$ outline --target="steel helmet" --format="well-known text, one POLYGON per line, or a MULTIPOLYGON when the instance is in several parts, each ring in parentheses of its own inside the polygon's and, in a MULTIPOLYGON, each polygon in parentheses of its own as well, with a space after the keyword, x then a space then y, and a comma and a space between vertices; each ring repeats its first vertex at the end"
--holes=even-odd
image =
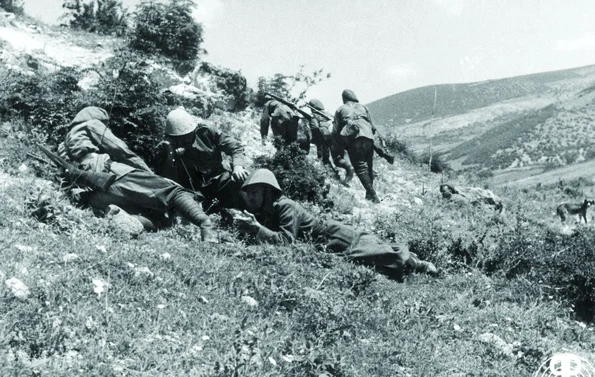
POLYGON ((324 111, 325 109, 324 105, 323 104, 320 100, 316 99, 312 99, 309 101, 309 105, 317 109, 317 110, 324 111))
POLYGON ((272 187, 276 189, 281 192, 282 191, 280 187, 274 174, 270 170, 266 169, 258 169, 252 173, 246 180, 242 186, 242 190, 249 186, 259 184, 264 184, 272 187))
POLYGON ((178 108, 170 112, 167 117, 165 130, 165 134, 169 136, 181 136, 186 135, 194 131, 197 127, 199 122, 191 115, 182 108, 178 108))

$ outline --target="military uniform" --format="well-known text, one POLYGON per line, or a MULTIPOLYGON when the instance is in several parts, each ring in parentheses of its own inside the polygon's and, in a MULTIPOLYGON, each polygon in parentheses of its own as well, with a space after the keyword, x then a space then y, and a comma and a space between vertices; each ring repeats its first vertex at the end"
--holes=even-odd
MULTIPOLYGON (((272 205, 272 213, 260 214, 257 218, 261 226, 254 229, 252 236, 256 243, 288 245, 298 240, 309 241, 325 246, 326 251, 342 255, 355 262, 374 267, 380 271, 392 276, 397 276, 401 274, 405 267, 409 266, 420 272, 437 273, 436 269, 431 263, 418 260, 416 256, 411 255, 405 245, 396 245, 392 246, 372 234, 332 220, 323 221, 304 209, 300 204, 279 194, 272 205)), ((265 169, 259 169, 244 183, 243 191, 251 185, 260 184, 270 185, 281 194, 279 186, 272 172, 265 169)))
POLYGON ((188 219, 203 230, 203 239, 213 239, 213 226, 211 221, 194 200, 192 193, 175 183, 153 173, 143 160, 130 150, 124 142, 113 134, 101 121, 108 121, 108 116, 104 109, 96 107, 88 107, 79 112, 71 124, 71 128, 58 150, 62 157, 71 161, 81 170, 94 172, 111 173, 116 175, 116 180, 104 191, 94 191, 89 194, 89 204, 94 207, 103 210, 110 204, 125 207, 156 211, 157 213, 164 214, 174 210, 188 219))
POLYGON ((345 90, 342 95, 344 104, 335 111, 333 135, 337 155, 343 154, 346 149, 357 176, 366 190, 366 199, 370 200, 377 203, 379 200, 373 186, 373 166, 374 144, 374 135, 376 131, 371 118, 368 108, 360 104, 354 93, 350 90, 345 90))
POLYGON ((244 149, 240 142, 210 126, 198 123, 184 110, 179 109, 171 112, 168 116, 168 123, 177 115, 181 118, 177 121, 192 123, 187 125, 193 136, 191 144, 183 148, 183 152, 176 149, 172 137, 186 135, 166 135, 167 141, 158 147, 164 151, 160 153, 157 172, 161 175, 174 181, 186 188, 194 191, 205 200, 208 208, 216 199, 219 204, 213 208, 242 208, 241 200, 238 194, 243 183, 243 179, 234 179, 231 172, 222 165, 222 153, 232 157, 232 169, 236 166, 247 166, 248 162, 244 154, 244 149))
POLYGON ((270 128, 274 137, 281 137, 286 145, 290 144, 294 142, 298 142, 300 148, 309 153, 312 136, 308 124, 300 121, 299 115, 288 106, 276 100, 269 100, 264 106, 260 121, 260 131, 263 142, 268 135, 270 128))

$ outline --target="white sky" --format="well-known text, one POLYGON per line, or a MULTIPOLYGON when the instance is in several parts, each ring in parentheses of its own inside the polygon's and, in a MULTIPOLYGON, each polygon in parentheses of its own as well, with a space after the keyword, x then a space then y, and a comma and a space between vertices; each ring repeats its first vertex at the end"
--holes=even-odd
MULTIPOLYGON (((341 91, 347 88, 354 90, 364 104, 392 94, 417 87, 434 84, 478 81, 580 66, 595 63, 595 1, 591 0, 196 0, 198 5, 196 15, 205 28, 205 47, 209 53, 204 60, 242 71, 254 88, 259 76, 270 76, 278 72, 289 75, 296 73, 300 65, 306 65, 306 71, 323 68, 333 76, 309 91, 309 98, 319 97, 331 112, 341 104, 341 91)), ((61 0, 24 0, 26 13, 51 23, 62 13, 61 0)), ((132 10, 139 0, 123 0, 132 10)))

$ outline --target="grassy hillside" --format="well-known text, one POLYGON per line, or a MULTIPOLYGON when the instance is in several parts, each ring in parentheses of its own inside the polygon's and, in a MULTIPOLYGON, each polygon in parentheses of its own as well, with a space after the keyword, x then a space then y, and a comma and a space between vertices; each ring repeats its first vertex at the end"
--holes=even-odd
MULTIPOLYGON (((532 376, 546 359, 561 351, 572 352, 595 361, 595 262, 592 257, 595 229, 592 225, 563 224, 553 215, 558 202, 583 200, 583 188, 528 190, 500 187, 493 190, 503 199, 505 210, 500 213, 487 206, 443 200, 438 189, 444 181, 456 186, 471 184, 454 176, 431 174, 406 158, 398 158, 394 165, 375 159, 375 186, 382 202, 374 206, 364 199, 364 190, 356 178, 348 188, 328 177, 330 208, 305 204, 320 220, 335 219, 374 233, 388 242, 406 242, 413 252, 437 265, 441 276, 408 275, 401 281, 391 280, 369 268, 353 264, 315 244, 299 243, 286 247, 252 246, 238 240, 214 245, 200 242, 197 227, 180 223, 171 228, 131 238, 107 219, 75 203, 51 166, 31 157, 40 154, 34 142, 54 143, 59 136, 46 122, 34 123, 22 116, 3 115, 0 135, 0 376, 297 376, 320 377, 376 376, 532 376)), ((215 126, 241 140, 249 158, 274 152, 272 144, 260 145, 257 109, 236 112, 213 110, 209 118, 215 126)), ((169 105, 154 101, 159 112, 144 115, 158 125, 169 105)), ((43 86, 50 105, 65 97, 50 86, 43 86)), ((142 147, 143 139, 129 138, 132 147, 142 147)), ((61 122, 68 116, 61 107, 57 107, 61 122)), ((115 133, 121 119, 110 120, 115 133)), ((316 165, 314 146, 309 158, 316 165)))
POLYGON ((387 127, 392 127, 429 120, 433 112, 434 94, 436 90, 436 105, 434 113, 435 119, 469 112, 473 110, 509 100, 526 96, 544 94, 565 84, 571 85, 586 80, 592 79, 595 72, 595 66, 588 66, 579 68, 521 76, 475 83, 437 85, 418 88, 399 93, 373 102, 368 105, 377 123, 387 127))

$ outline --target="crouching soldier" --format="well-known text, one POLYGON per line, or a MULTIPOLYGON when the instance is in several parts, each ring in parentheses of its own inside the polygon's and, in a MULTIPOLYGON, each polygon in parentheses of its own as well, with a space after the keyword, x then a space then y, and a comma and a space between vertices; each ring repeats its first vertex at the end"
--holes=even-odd
POLYGON ((80 111, 70 124, 70 129, 58 150, 60 156, 72 162, 66 169, 68 178, 91 189, 88 197, 89 205, 104 211, 109 205, 153 211, 164 215, 173 211, 200 227, 203 241, 217 242, 217 238, 212 221, 203 211, 199 203, 195 201, 192 193, 176 183, 154 174, 142 159, 130 150, 126 144, 112 133, 103 122, 109 120, 106 110, 96 107, 87 107, 80 111), (110 179, 101 179, 107 175, 110 179))
POLYGON ((158 147, 159 151, 157 173, 178 183, 187 189, 194 191, 200 200, 206 201, 207 207, 212 211, 227 208, 242 208, 241 199, 239 193, 243 183, 248 175, 246 168, 247 162, 243 147, 240 142, 199 121, 181 108, 170 112, 167 117, 165 131, 165 140, 158 147), (231 157, 232 161, 232 171, 226 169, 223 165, 223 153, 231 157))
POLYGON ((420 260, 409 252, 406 246, 394 247, 382 241, 374 235, 354 228, 333 220, 323 221, 307 211, 299 204, 283 195, 279 185, 273 173, 266 169, 258 169, 244 183, 242 190, 246 197, 250 213, 237 214, 235 218, 241 232, 252 236, 256 243, 277 244, 290 244, 297 240, 311 240, 318 244, 324 245, 327 251, 343 255, 355 262, 374 267, 378 270, 390 276, 398 278, 404 271, 409 270, 436 275, 438 270, 432 263, 420 260))
POLYGON ((271 128, 274 137, 280 137, 285 145, 297 142, 302 150, 309 152, 312 135, 308 125, 302 121, 298 113, 285 104, 280 101, 274 99, 266 102, 264 106, 260 121, 260 130, 263 146, 271 128))

